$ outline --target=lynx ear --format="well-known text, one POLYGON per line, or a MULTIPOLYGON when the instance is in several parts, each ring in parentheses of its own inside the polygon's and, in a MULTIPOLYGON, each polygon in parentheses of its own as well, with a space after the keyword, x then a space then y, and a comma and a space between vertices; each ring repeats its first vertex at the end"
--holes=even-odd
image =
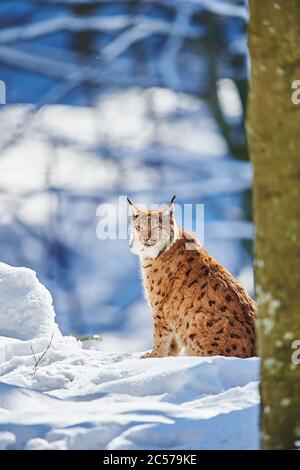
POLYGON ((171 200, 169 204, 169 206, 171 206, 176 198, 176 195, 174 195, 171 200))
POLYGON ((132 203, 130 199, 127 197, 128 206, 130 215, 131 217, 140 215, 142 211, 132 203))
POLYGON ((173 216, 174 210, 173 203, 176 197, 175 195, 174 195, 169 203, 163 210, 163 214, 165 215, 169 215, 173 216))

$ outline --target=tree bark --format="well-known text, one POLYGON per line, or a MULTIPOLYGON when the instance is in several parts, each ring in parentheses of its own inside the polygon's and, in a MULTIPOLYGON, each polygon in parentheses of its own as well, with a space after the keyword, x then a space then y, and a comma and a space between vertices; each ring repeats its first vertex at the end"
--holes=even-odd
POLYGON ((292 104, 292 82, 300 78, 300 2, 296 0, 250 0, 249 44, 251 59, 251 84, 249 98, 247 129, 251 157, 254 167, 254 218, 256 226, 255 260, 256 282, 256 291, 258 303, 258 338, 261 361, 261 444, 263 449, 291 449, 296 447, 295 441, 300 441, 300 365, 295 362, 295 340, 300 340, 300 105, 292 104))

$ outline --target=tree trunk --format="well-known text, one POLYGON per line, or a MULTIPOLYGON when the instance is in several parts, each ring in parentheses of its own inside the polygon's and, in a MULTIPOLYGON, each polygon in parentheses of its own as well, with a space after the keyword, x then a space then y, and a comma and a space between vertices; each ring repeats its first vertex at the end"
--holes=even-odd
POLYGON ((247 130, 251 156, 254 166, 254 217, 256 225, 255 261, 256 277, 256 291, 258 302, 258 337, 261 360, 261 445, 263 449, 291 449, 296 447, 295 441, 300 441, 300 365, 294 349, 297 345, 296 340, 300 340, 300 105, 292 104, 292 82, 300 78, 300 0, 250 0, 249 43, 252 67, 247 130))

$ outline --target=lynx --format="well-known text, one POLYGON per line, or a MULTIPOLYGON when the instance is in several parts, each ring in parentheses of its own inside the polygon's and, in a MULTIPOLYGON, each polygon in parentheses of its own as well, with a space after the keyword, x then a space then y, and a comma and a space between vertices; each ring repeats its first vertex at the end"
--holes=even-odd
POLYGON ((184 349, 187 355, 202 356, 237 356, 243 358, 256 356, 255 303, 229 272, 206 252, 193 235, 177 227, 174 215, 174 197, 166 208, 155 210, 141 210, 128 199, 132 225, 130 245, 131 251, 140 257, 141 270, 147 299, 152 309, 154 324, 153 350, 145 354, 141 358, 155 357, 176 356, 184 349))

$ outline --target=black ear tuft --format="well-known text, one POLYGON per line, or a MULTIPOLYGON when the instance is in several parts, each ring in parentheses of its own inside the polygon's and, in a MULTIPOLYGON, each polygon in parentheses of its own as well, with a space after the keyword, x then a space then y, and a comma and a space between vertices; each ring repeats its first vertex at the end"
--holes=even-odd
POLYGON ((171 200, 169 204, 170 205, 173 203, 176 198, 176 195, 174 195, 171 200))
POLYGON ((133 204, 127 196, 127 200, 128 204, 133 205, 133 204))

